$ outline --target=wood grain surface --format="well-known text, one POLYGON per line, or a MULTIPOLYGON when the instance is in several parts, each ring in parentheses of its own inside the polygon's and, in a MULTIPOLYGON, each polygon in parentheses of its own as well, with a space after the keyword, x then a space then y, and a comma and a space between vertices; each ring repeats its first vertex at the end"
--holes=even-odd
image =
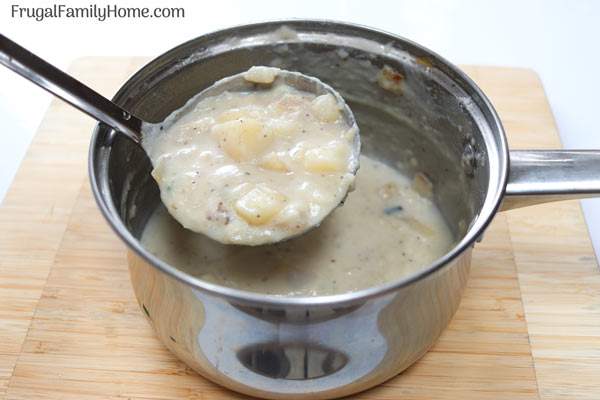
MULTIPOLYGON (((58 101, 53 101, 0 209, 0 399, 224 399, 244 397, 209 383, 176 359, 158 341, 139 310, 130 285, 124 246, 113 234, 95 206, 86 176, 87 147, 94 121, 58 101)), ((600 275, 578 202, 571 201, 528 208, 499 214, 474 252, 472 274, 458 313, 431 352, 404 373, 378 387, 354 397, 370 399, 600 399, 600 275)), ((536 73, 518 68, 463 67, 490 97, 505 124, 512 148, 559 148, 560 144, 552 115, 536 73)), ((125 80, 147 60, 142 58, 80 58, 69 71, 108 97, 112 95, 125 80)))

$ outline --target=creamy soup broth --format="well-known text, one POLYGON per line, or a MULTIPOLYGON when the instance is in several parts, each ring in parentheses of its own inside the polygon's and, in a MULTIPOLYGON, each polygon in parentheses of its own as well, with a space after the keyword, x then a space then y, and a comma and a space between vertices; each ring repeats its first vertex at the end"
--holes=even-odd
POLYGON ((299 237, 276 244, 254 247, 221 244, 203 235, 187 230, 171 217, 164 207, 159 207, 151 217, 143 233, 142 245, 157 257, 191 275, 207 281, 234 288, 256 292, 285 296, 313 296, 345 293, 387 283, 422 269, 447 252, 453 244, 453 237, 440 212, 429 198, 427 185, 420 179, 412 180, 387 165, 366 156, 361 156, 355 191, 350 194, 343 205, 337 209, 318 227, 299 237))

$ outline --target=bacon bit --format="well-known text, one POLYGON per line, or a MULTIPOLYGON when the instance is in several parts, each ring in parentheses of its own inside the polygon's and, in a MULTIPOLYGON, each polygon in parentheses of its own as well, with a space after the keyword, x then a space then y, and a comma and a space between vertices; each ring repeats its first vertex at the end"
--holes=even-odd
POLYGON ((377 79, 379 86, 386 90, 390 91, 397 94, 401 94, 402 90, 402 81, 404 80, 404 76, 399 72, 386 64, 379 73, 377 79))
POLYGON ((207 220, 213 221, 227 225, 230 223, 231 219, 230 215, 228 211, 224 205, 223 202, 219 202, 215 211, 207 213, 207 220))

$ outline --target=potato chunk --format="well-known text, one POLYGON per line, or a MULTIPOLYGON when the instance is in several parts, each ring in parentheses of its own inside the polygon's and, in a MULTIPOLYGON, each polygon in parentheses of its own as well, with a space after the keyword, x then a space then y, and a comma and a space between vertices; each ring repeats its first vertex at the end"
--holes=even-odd
POLYGON ((281 152, 278 153, 272 152, 265 155, 262 159, 259 165, 263 168, 274 171, 281 172, 288 172, 289 169, 285 162, 283 158, 285 153, 281 152))
POLYGON ((275 119, 268 122, 266 128, 267 132, 272 134, 278 137, 287 138, 292 138, 302 130, 302 127, 300 123, 296 121, 283 119, 275 119))
POLYGON ((266 186, 262 185, 256 187, 239 199, 235 204, 235 212, 248 223, 252 225, 261 225, 268 222, 284 207, 286 198, 278 192, 266 186))
POLYGON ((339 104, 333 95, 328 93, 317 97, 312 101, 311 108, 312 112, 316 115, 318 119, 324 122, 333 122, 337 120, 340 115, 340 106, 339 104))
POLYGON ((342 172, 348 167, 348 148, 340 143, 338 142, 332 142, 325 146, 311 149, 306 151, 304 155, 304 166, 309 172, 320 173, 342 172))
POLYGON ((241 118, 212 126, 212 132, 226 153, 232 158, 237 161, 247 160, 257 157, 271 142, 272 136, 263 130, 262 124, 257 120, 250 118, 241 118))
POLYGON ((273 82, 278 73, 278 69, 276 68, 261 66, 252 66, 244 75, 244 79, 249 82, 258 83, 268 84, 273 82))

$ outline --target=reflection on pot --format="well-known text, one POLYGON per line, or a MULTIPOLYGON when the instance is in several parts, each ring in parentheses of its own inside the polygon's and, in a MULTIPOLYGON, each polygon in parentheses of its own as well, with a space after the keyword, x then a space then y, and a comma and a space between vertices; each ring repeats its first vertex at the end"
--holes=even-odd
POLYGON ((313 379, 333 374, 345 366, 348 360, 344 354, 324 347, 299 343, 280 343, 272 342, 249 346, 239 351, 236 356, 245 367, 257 373, 271 378, 295 380, 313 379))
POLYGON ((349 384, 371 373, 383 361, 388 349, 387 339, 379 333, 377 321, 380 312, 394 297, 387 296, 356 306, 337 309, 300 307, 285 309, 262 309, 258 307, 239 307, 221 298, 215 298, 195 289, 194 294, 204 307, 204 323, 197 335, 198 349, 212 366, 221 374, 251 387, 263 387, 280 393, 294 393, 309 386, 311 391, 322 391, 349 384))

